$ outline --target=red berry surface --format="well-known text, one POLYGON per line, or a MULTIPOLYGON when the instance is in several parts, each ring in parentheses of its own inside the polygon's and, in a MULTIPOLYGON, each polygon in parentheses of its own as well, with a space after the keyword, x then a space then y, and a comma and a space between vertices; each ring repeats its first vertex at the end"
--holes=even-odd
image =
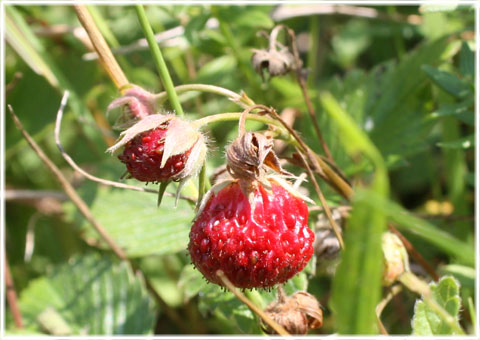
POLYGON ((165 137, 167 132, 167 127, 158 127, 158 128, 147 131, 140 134, 126 144, 123 152, 118 158, 125 164, 128 170, 131 175, 138 180, 148 182, 160 182, 169 180, 174 178, 174 176, 184 169, 187 158, 190 153, 191 149, 182 154, 171 156, 167 161, 164 167, 161 167, 161 163, 163 154, 165 137))
POLYGON ((260 184, 254 193, 253 210, 238 183, 230 184, 211 197, 200 214, 196 219, 190 234, 189 250, 193 263, 210 282, 222 284, 215 273, 220 268, 234 285, 241 288, 266 288, 286 281, 303 269, 313 254, 314 233, 308 227, 308 209, 306 203, 300 198, 293 195, 281 186, 272 181, 272 191, 268 191, 260 184))

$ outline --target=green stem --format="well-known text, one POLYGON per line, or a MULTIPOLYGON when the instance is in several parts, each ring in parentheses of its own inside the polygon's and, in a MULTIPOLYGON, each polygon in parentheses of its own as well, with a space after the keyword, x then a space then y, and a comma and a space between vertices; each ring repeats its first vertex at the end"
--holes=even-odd
MULTIPOLYGON (((251 120, 261 122, 265 124, 271 125, 277 127, 276 131, 279 133, 279 137, 285 140, 289 143, 295 146, 299 146, 297 141, 293 137, 283 126, 280 122, 269 117, 252 114, 248 114, 246 118, 247 120, 251 120)), ((199 128, 205 125, 220 122, 226 121, 239 120, 242 114, 243 113, 237 112, 233 113, 223 113, 207 116, 203 118, 197 120, 192 123, 199 128)))
POLYGON ((206 182, 208 179, 207 180, 206 169, 206 162, 204 162, 204 163, 199 174, 199 182, 198 191, 197 206, 196 204, 197 209, 199 208, 205 192, 206 190, 206 182))
MULTIPOLYGON (((243 108, 255 105, 255 103, 244 93, 240 95, 230 90, 217 86, 213 85, 201 84, 186 84, 174 87, 176 93, 182 93, 192 91, 204 92, 216 94, 221 95, 226 97, 230 100, 236 103, 243 108)), ((156 95, 156 100, 158 105, 161 105, 166 100, 168 96, 168 92, 161 92, 156 95)))
POLYGON ((142 5, 137 5, 135 6, 138 18, 143 30, 147 40, 157 68, 158 69, 161 80, 168 95, 169 100, 173 108, 179 116, 183 116, 184 114, 167 67, 159 47, 155 39, 154 34, 147 17, 144 9, 142 5))

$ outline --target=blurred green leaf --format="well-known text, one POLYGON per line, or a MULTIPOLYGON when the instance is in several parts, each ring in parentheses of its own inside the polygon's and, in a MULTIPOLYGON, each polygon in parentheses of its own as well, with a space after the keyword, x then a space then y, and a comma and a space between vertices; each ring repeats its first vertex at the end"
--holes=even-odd
POLYGON ((397 224, 397 228, 403 231, 410 232, 435 245, 449 254, 456 257, 458 261, 470 265, 475 264, 475 253, 472 245, 468 243, 459 240, 430 223, 420 218, 414 216, 397 204, 391 201, 380 198, 379 196, 365 191, 360 191, 356 196, 357 199, 371 206, 384 211, 390 220, 397 224))
POLYGON ((49 332, 58 332, 53 335, 75 335, 151 334, 153 330, 154 314, 152 308, 152 302, 148 296, 142 282, 131 271, 127 262, 117 263, 107 257, 101 257, 97 255, 77 256, 68 263, 55 267, 52 273, 47 276, 32 281, 29 286, 21 295, 19 303, 24 321, 29 325, 37 325, 39 329, 47 327, 49 332))
POLYGON ((461 75, 465 77, 470 77, 471 81, 472 80, 474 79, 475 67, 475 56, 474 52, 464 40, 460 51, 460 61, 459 70, 461 75))
POLYGON ((230 77, 225 77, 226 74, 230 74, 235 72, 236 62, 235 57, 231 55, 225 55, 210 61, 202 66, 199 70, 197 75, 196 82, 201 83, 214 84, 218 86, 223 86, 220 84, 226 83, 228 84, 230 77))
MULTIPOLYGON (((156 204, 157 195, 146 193, 101 187, 95 195, 89 188, 82 195, 90 201, 90 208, 94 216, 105 228, 108 233, 119 246, 124 249, 129 257, 140 257, 154 254, 158 255, 171 254, 186 249, 188 242, 188 236, 194 214, 192 208, 183 200, 179 200, 178 207, 174 207, 175 199, 171 197, 164 197, 160 209, 156 204), (96 196, 92 199, 92 194, 96 196)), ((109 247, 100 239, 98 234, 76 211, 71 202, 67 204, 70 212, 68 216, 69 220, 74 220, 82 226, 83 236, 88 242, 106 249, 109 247)))
POLYGON ((439 272, 443 275, 451 275, 455 277, 460 283, 463 288, 470 288, 475 289, 476 272, 474 268, 457 264, 450 264, 446 265, 440 267, 439 272))
POLYGON ((432 81, 441 88, 448 93, 458 98, 463 98, 471 94, 473 90, 470 85, 470 84, 451 73, 439 70, 439 69, 429 65, 423 65, 422 70, 427 73, 427 74, 432 81))
POLYGON ((450 104, 443 104, 435 111, 430 115, 434 118, 448 116, 452 116, 456 118, 466 124, 473 126, 475 123, 475 114, 473 111, 474 107, 474 102, 473 98, 469 98, 465 100, 458 103, 450 104))
MULTIPOLYGON (((345 237, 345 250, 333 281, 333 288, 331 305, 336 317, 338 331, 342 334, 377 334, 375 309, 380 299, 381 283, 381 278, 383 267, 381 244, 381 235, 386 226, 386 219, 383 211, 356 199, 357 192, 353 200, 353 211, 347 223, 345 237)), ((342 141, 347 152, 353 156, 358 153, 362 153, 370 159, 375 165, 375 175, 370 188, 382 197, 387 196, 389 191, 388 182, 385 165, 382 157, 370 140, 350 116, 346 114, 335 99, 329 93, 322 93, 321 98, 322 104, 338 126, 342 137, 342 141)))
MULTIPOLYGON (((413 335, 418 336, 445 335, 457 334, 442 319, 437 313, 433 310, 422 300, 417 300, 415 307, 415 314, 412 322, 413 330, 413 335)), ((433 296, 437 303, 447 311, 451 315, 458 320, 461 303, 461 299, 459 295, 460 285, 453 277, 448 276, 446 277, 442 277, 438 283, 431 283, 430 286, 433 296)))
POLYGON ((333 37, 332 42, 332 47, 335 54, 335 59, 342 67, 347 68, 351 67, 359 56, 368 48, 371 42, 369 31, 369 21, 357 19, 352 19, 343 26, 340 32, 333 37))
POLYGON ((440 148, 455 149, 468 149, 475 146, 475 135, 471 135, 454 141, 448 142, 441 142, 437 143, 437 146, 442 147, 440 148))
POLYGON ((455 4, 422 4, 419 9, 420 13, 437 12, 446 12, 453 11, 458 8, 459 5, 455 4))
MULTIPOLYGON (((44 76, 53 87, 61 91, 70 90, 70 102, 76 114, 83 114, 86 110, 67 78, 53 62, 47 52, 44 48, 42 43, 38 40, 26 22, 14 6, 6 6, 6 40, 34 71, 44 76)), ((91 116, 84 115, 87 121, 91 122, 91 116)))
POLYGON ((249 27, 269 29, 273 27, 274 23, 268 14, 264 12, 259 10, 255 10, 255 8, 250 7, 249 10, 242 13, 234 17, 234 21, 241 27, 249 27))

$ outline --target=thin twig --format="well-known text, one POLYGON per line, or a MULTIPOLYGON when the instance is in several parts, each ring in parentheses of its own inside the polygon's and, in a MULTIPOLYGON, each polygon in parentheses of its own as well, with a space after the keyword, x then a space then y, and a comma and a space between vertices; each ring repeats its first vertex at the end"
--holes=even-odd
POLYGON ((12 314, 15 325, 18 329, 23 329, 23 325, 22 316, 18 306, 17 296, 13 281, 7 256, 6 251, 4 251, 4 261, 5 269, 4 267, 5 282, 6 296, 9 307, 12 314))
MULTIPOLYGON (((176 86, 174 88, 177 93, 181 93, 191 91, 195 91, 212 93, 224 96, 235 103, 236 103, 243 108, 247 108, 255 104, 245 93, 239 94, 230 90, 217 86, 213 85, 203 84, 185 84, 176 86)), ((158 105, 162 105, 168 97, 166 90, 155 95, 156 100, 158 105)))
POLYGON ((402 235, 400 231, 391 224, 389 224, 390 231, 397 235, 405 247, 407 251, 425 270, 432 278, 434 281, 438 281, 440 277, 435 270, 425 259, 406 238, 402 235))
POLYGON ((377 306, 376 309, 377 322, 381 333, 384 335, 389 335, 384 326, 381 320, 381 315, 383 311, 383 310, 392 298, 396 295, 402 290, 402 286, 398 284, 390 288, 388 293, 380 302, 377 306))
POLYGON ((281 5, 274 10, 271 15, 272 19, 277 22, 286 20, 297 17, 306 16, 330 15, 335 14, 359 17, 392 21, 402 23, 406 23, 414 25, 418 25, 423 22, 423 18, 419 15, 414 14, 406 16, 398 14, 390 15, 370 7, 364 7, 344 5, 328 4, 310 4, 305 6, 295 6, 281 5))
POLYGON ((301 89, 307 108, 308 112, 313 124, 315 131, 320 142, 323 150, 325 154, 330 161, 334 162, 333 158, 329 149, 324 139, 321 131, 319 125, 311 99, 308 93, 307 85, 305 80, 305 76, 297 46, 296 36, 294 31, 287 26, 283 25, 277 25, 272 31, 270 38, 270 48, 274 47, 279 31, 283 28, 288 34, 290 39, 290 45, 295 61, 294 65, 294 69, 296 74, 297 81, 301 89))
MULTIPOLYGON (((125 189, 143 192, 158 194, 158 190, 150 189, 126 184, 114 181, 107 180, 94 176, 87 172, 77 165, 73 159, 67 154, 62 145, 60 139, 61 124, 63 116, 63 112, 67 102, 69 94, 66 90, 62 99, 60 107, 57 113, 55 128, 54 132, 56 144, 62 156, 65 160, 73 169, 81 174, 91 181, 97 182, 101 184, 123 189, 125 189)), ((192 198, 181 195, 180 198, 192 202, 196 201, 192 198)), ((166 192, 165 195, 172 197, 176 197, 173 193, 166 192)))
MULTIPOLYGON (((118 258, 123 261, 127 261, 131 266, 134 272, 140 271, 138 267, 133 261, 129 260, 124 250, 119 247, 110 236, 102 225, 96 220, 85 202, 78 194, 62 173, 38 145, 24 128, 10 105, 8 107, 15 124, 22 134, 30 146, 53 174, 62 187, 69 198, 74 203, 85 218, 89 222, 118 258)), ((163 308, 171 320, 175 322, 181 329, 184 329, 184 323, 181 317, 172 309, 163 300, 147 277, 148 276, 142 275, 145 282, 146 287, 150 290, 157 301, 163 308)))
POLYGON ((115 243, 107 233, 104 228, 94 217, 85 202, 77 193, 73 187, 68 181, 63 174, 36 143, 30 135, 26 131, 10 105, 8 105, 12 118, 15 124, 27 141, 27 142, 43 162, 55 176, 55 177, 61 185, 67 195, 74 203, 87 220, 92 225, 102 238, 120 259, 127 260, 125 252, 119 247, 115 243))
POLYGON ((280 335, 285 336, 290 336, 290 334, 286 331, 284 327, 280 325, 271 318, 261 309, 253 303, 242 294, 230 281, 226 276, 222 270, 217 270, 216 274, 227 288, 229 290, 241 301, 249 307, 253 312, 259 316, 273 329, 280 335))
MULTIPOLYGON (((274 118, 281 122, 282 124, 297 141, 303 149, 302 151, 298 146, 297 149, 302 158, 303 162, 312 181, 317 194, 319 196, 322 205, 325 210, 328 219, 334 231, 342 249, 344 249, 344 244, 342 236, 340 227, 336 223, 332 217, 331 211, 319 186, 311 169, 308 164, 307 160, 303 157, 303 153, 305 153, 311 161, 317 168, 321 169, 319 164, 320 160, 312 154, 313 153, 298 135, 278 114, 273 108, 269 108, 263 105, 257 105, 254 107, 264 109, 268 113, 274 118)), ((324 163, 327 168, 328 166, 324 163)))
POLYGON ((332 216, 331 210, 327 203, 325 198, 315 177, 307 161, 297 147, 299 154, 302 159, 307 171, 310 178, 314 186, 316 192, 319 198, 320 198, 321 204, 333 230, 339 242, 341 248, 345 250, 345 246, 341 232, 341 229, 335 221, 332 216))
POLYGON ((16 87, 20 79, 21 80, 23 76, 23 73, 19 72, 16 72, 14 75, 12 80, 6 85, 5 90, 5 97, 9 97, 8 96, 12 90, 16 87))
POLYGON ((336 189, 340 194, 347 199, 351 199, 353 195, 353 190, 351 186, 340 176, 327 165, 325 161, 323 161, 321 157, 313 152, 298 135, 293 128, 290 127, 278 114, 275 109, 264 106, 263 105, 263 109, 282 124, 293 138, 298 142, 300 150, 306 155, 310 161, 314 166, 314 171, 318 172, 321 176, 326 178, 328 183, 336 189))
POLYGON ((45 198, 49 198, 58 200, 63 201, 67 199, 66 195, 62 192, 57 191, 41 190, 35 190, 13 189, 6 189, 4 193, 6 193, 4 197, 6 201, 25 200, 37 200, 45 198))
POLYGON ((89 36, 93 46, 99 56, 99 59, 103 67, 107 72, 117 88, 120 90, 128 84, 127 78, 118 64, 109 47, 98 28, 85 5, 73 5, 79 20, 89 36))

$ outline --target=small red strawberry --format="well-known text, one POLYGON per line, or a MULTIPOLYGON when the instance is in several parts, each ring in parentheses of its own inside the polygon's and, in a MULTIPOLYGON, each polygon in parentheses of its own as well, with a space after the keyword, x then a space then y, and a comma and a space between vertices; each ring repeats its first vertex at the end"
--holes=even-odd
POLYGON ((160 182, 184 180, 197 172, 203 163, 206 152, 206 147, 204 137, 191 123, 182 120, 172 115, 165 115, 156 114, 146 116, 137 123, 123 132, 121 140, 107 151, 113 152, 124 146, 124 150, 119 158, 126 166, 130 175, 138 180, 146 182, 160 182))
POLYGON ((227 150, 227 168, 233 179, 215 185, 205 196, 190 233, 189 251, 194 265, 200 270, 207 280, 217 284, 224 285, 216 273, 220 269, 234 285, 241 288, 266 288, 286 281, 303 269, 313 255, 314 233, 308 228, 308 208, 303 199, 281 178, 267 174, 267 166, 275 171, 286 174, 281 168, 278 160, 273 151, 273 139, 262 134, 244 131, 244 119, 240 124, 240 135, 227 150))
POLYGON ((274 180, 270 180, 271 187, 268 191, 261 183, 254 192, 251 205, 238 182, 231 183, 211 196, 200 214, 196 219, 191 231, 189 249, 192 261, 207 279, 213 283, 222 284, 215 273, 220 268, 235 286, 243 288, 263 288, 272 286, 277 283, 283 283, 303 269, 313 254, 314 233, 308 228, 308 208, 304 201, 287 190, 274 180))

